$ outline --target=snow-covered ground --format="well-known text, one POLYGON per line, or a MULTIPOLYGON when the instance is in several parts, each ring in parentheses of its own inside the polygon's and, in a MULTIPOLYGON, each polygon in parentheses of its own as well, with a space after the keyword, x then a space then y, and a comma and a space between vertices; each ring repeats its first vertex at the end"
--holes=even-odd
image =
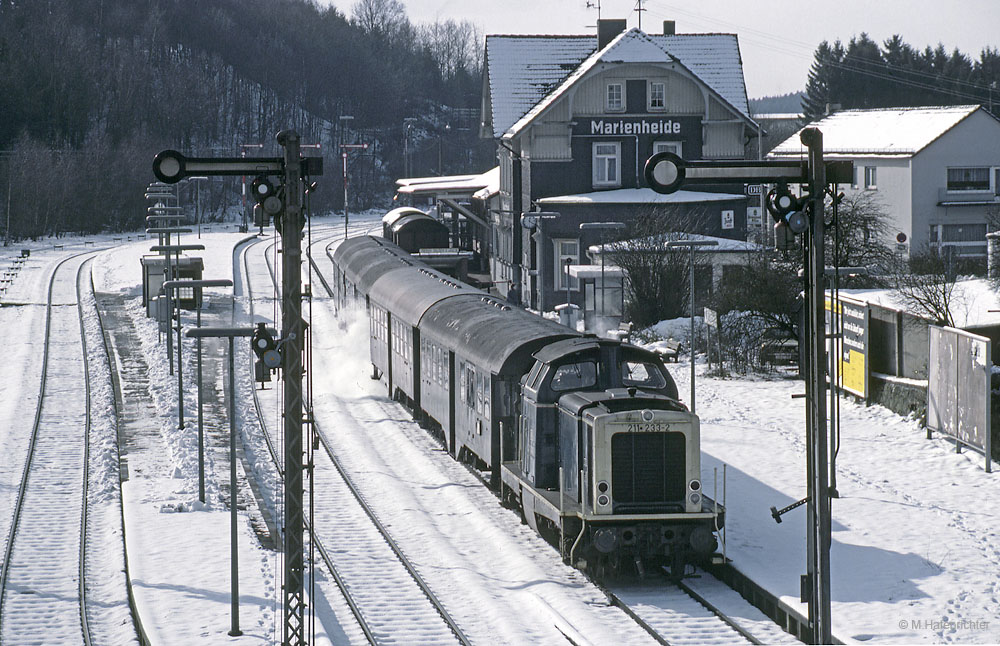
MULTIPOLYGON (((918 424, 878 407, 841 400, 842 447, 837 461, 840 498, 833 501, 833 630, 839 639, 886 643, 1000 643, 1000 475, 983 473, 981 456, 969 452, 957 455, 945 440, 928 440, 918 424)), ((129 458, 130 479, 124 486, 131 563, 148 625, 159 644, 265 642, 280 640, 280 571, 276 554, 260 547, 244 511, 239 528, 242 639, 227 636, 230 625, 228 508, 219 500, 217 465, 209 464, 211 497, 205 506, 197 504, 197 474, 191 423, 186 432, 176 432, 176 382, 166 374, 166 358, 151 322, 137 315, 134 325, 147 346, 156 418, 149 421, 168 438, 157 461, 129 458)), ((804 609, 798 601, 799 575, 805 572, 805 510, 792 511, 777 525, 768 510, 800 499, 805 493, 805 417, 801 381, 779 378, 718 378, 706 376, 698 364, 697 398, 703 437, 703 480, 712 495, 717 470, 720 494, 725 464, 729 556, 739 568, 790 604, 804 609)), ((557 554, 528 533, 484 489, 434 486, 422 481, 409 500, 379 500, 385 513, 405 506, 407 514, 395 522, 415 525, 421 518, 418 505, 442 503, 463 510, 491 507, 475 518, 484 537, 503 527, 509 530, 463 557, 463 566, 449 575, 447 560, 429 560, 428 567, 464 581, 492 579, 494 590, 469 604, 499 642, 561 643, 561 634, 541 627, 568 613, 599 634, 614 635, 617 614, 602 607, 587 618, 575 605, 557 606, 569 597, 552 592, 560 586, 577 586, 576 596, 601 606, 582 577, 562 571, 557 554), (518 608, 521 603, 536 609, 512 621, 495 608, 518 608)), ((330 428, 357 434, 343 438, 350 456, 359 455, 372 440, 361 433, 367 426, 349 418, 338 424, 342 403, 357 400, 386 411, 384 417, 404 417, 367 377, 364 326, 347 326, 361 336, 348 338, 332 318, 322 313, 314 320, 322 379, 316 379, 317 403, 330 428), (341 337, 334 348, 324 330, 341 337)), ((5 444, 11 429, 31 416, 38 379, 36 353, 41 319, 38 306, 0 307, 0 322, 5 328, 9 371, 23 377, 0 382, 0 460, 13 463, 16 448, 5 444)), ((109 241, 113 248, 97 256, 94 272, 97 291, 119 293, 135 303, 141 298, 139 256, 146 254, 151 241, 109 241)), ((463 468, 448 466, 413 425, 383 432, 409 444, 397 451, 415 462, 413 477, 461 480, 463 468)), ((55 250, 50 243, 39 243, 1 302, 38 303, 44 269, 72 249, 55 250)), ((232 278, 232 247, 244 234, 217 230, 203 236, 206 278, 232 278)), ((456 549, 444 541, 447 515, 418 529, 430 552, 456 549)), ((687 398, 690 363, 670 364, 682 397, 687 398)), ((0 251, 0 264, 6 263, 21 247, 0 251)), ((188 388, 185 409, 194 411, 194 389, 188 388)), ((383 475, 374 471, 368 475, 377 491, 383 475)), ((343 634, 331 625, 325 634, 343 634)))

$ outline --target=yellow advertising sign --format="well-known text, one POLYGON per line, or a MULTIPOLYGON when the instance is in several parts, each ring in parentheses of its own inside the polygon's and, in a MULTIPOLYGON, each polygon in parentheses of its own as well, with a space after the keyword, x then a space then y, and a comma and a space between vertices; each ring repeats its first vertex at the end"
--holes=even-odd
POLYGON ((834 302, 829 297, 825 299, 826 317, 826 330, 832 339, 827 350, 837 356, 836 363, 839 375, 839 383, 842 389, 864 398, 867 394, 867 368, 866 364, 867 346, 867 303, 843 299, 834 302))

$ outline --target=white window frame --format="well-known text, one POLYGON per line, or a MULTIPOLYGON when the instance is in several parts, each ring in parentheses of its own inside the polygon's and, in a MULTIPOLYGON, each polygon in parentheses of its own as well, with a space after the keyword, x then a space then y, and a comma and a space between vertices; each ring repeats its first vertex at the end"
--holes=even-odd
POLYGON ((864 184, 866 190, 873 190, 877 189, 877 166, 864 166, 864 184))
MULTIPOLYGON (((580 264, 580 241, 577 237, 570 239, 553 239, 554 256, 554 264, 555 268, 553 285, 555 289, 565 291, 567 287, 567 277, 564 265, 566 258, 571 258, 571 264, 580 264), (568 253, 564 246, 570 244, 575 245, 575 253, 568 253)), ((569 276, 569 290, 574 291, 579 291, 579 281, 571 276, 569 276)))
POLYGON ((654 82, 649 82, 647 97, 648 97, 647 104, 648 110, 657 112, 666 110, 665 102, 666 98, 666 84, 663 82, 654 82), (654 101, 654 88, 659 88, 659 106, 654 101))
POLYGON ((682 141, 653 141, 653 155, 657 154, 661 152, 670 152, 675 154, 678 156, 683 158, 682 149, 682 141))
POLYGON ((594 141, 592 147, 592 184, 594 188, 607 187, 621 187, 621 143, 616 141, 594 141), (609 179, 609 163, 614 160, 614 179, 609 179), (613 147, 614 153, 606 152, 599 153, 599 147, 613 147))
POLYGON ((967 167, 946 167, 946 184, 947 192, 952 193, 977 192, 987 192, 994 188, 991 184, 991 176, 993 169, 987 166, 971 166, 967 167), (960 187, 952 188, 950 176, 952 171, 986 171, 986 186, 983 188, 967 187, 960 187))
POLYGON ((625 106, 624 83, 608 83, 606 89, 606 107, 609 112, 625 112, 625 106))

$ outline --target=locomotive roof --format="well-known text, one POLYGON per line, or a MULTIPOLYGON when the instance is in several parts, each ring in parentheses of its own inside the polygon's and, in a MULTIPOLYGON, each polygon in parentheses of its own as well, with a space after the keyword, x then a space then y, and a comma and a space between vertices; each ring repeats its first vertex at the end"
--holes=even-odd
POLYGON ((395 221, 404 216, 414 214, 427 214, 423 211, 412 206, 404 206, 402 207, 398 207, 387 212, 382 218, 382 223, 385 225, 391 226, 395 221))
POLYGON ((371 299, 411 325, 417 324, 428 308, 441 300, 468 293, 476 294, 481 292, 444 274, 419 263, 393 269, 384 273, 374 281, 368 293, 371 299))
POLYGON ((661 394, 641 390, 643 389, 620 388, 604 391, 577 391, 566 394, 559 398, 559 406, 579 416, 584 409, 596 406, 600 406, 608 412, 615 412, 645 408, 663 410, 684 411, 688 410, 683 404, 676 400, 661 394))
POLYGON ((582 351, 597 349, 603 345, 608 346, 612 345, 621 347, 623 351, 630 352, 656 354, 630 344, 626 344, 616 340, 600 338, 595 336, 581 336, 557 342, 546 346, 534 354, 535 358, 544 363, 550 363, 556 359, 582 351))
POLYGON ((570 329, 506 304, 502 301, 477 290, 475 294, 465 294, 439 302, 429 308, 420 322, 421 331, 495 374, 529 369, 531 354, 544 344, 578 334, 570 329))
POLYGON ((390 271, 403 267, 412 266, 413 262, 408 254, 390 241, 370 236, 360 236, 345 240, 336 248, 333 254, 334 262, 343 270, 349 281, 355 284, 364 293, 369 293, 372 286, 381 276, 390 271))

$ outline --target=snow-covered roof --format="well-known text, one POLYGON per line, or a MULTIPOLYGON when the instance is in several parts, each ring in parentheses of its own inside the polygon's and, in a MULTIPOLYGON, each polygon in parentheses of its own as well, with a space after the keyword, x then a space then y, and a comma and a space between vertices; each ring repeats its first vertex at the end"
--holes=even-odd
POLYGON ((397 180, 397 192, 402 194, 415 195, 430 195, 448 193, 466 194, 471 195, 494 184, 499 184, 499 166, 482 174, 476 175, 460 175, 429 178, 414 178, 397 180))
MULTIPOLYGON (((817 127, 823 134, 824 153, 832 155, 878 155, 913 156, 981 107, 977 105, 961 106, 888 108, 864 110, 848 110, 836 112, 806 127, 817 127)), ((801 130, 779 144, 768 156, 799 156, 808 153, 798 137, 801 130)))
POLYGON ((541 205, 568 204, 604 204, 608 203, 621 204, 645 203, 668 204, 723 201, 741 199, 746 199, 745 195, 740 194, 718 193, 680 190, 670 194, 660 194, 649 188, 629 188, 541 198, 536 202, 541 205))
POLYGON ((492 35, 487 37, 486 52, 493 134, 497 138, 510 130, 516 131, 530 111, 535 115, 560 97, 564 91, 597 63, 655 63, 678 62, 701 80, 723 100, 749 120, 749 110, 737 37, 733 34, 705 34, 649 35, 636 28, 616 36, 602 51, 597 51, 597 36, 536 36, 492 35))
MULTIPOLYGON (((951 313, 957 327, 963 329, 984 326, 994 326, 1000 324, 1000 312, 997 307, 1000 303, 1000 298, 987 279, 961 279, 956 281, 952 295, 951 313)), ((899 292, 889 289, 841 289, 840 293, 860 301, 900 310, 919 316, 927 316, 916 308, 906 302, 899 292)))
MULTIPOLYGON (((656 237, 649 237, 623 241, 615 243, 616 250, 627 250, 637 247, 643 249, 647 248, 654 243, 666 245, 670 241, 682 241, 715 242, 715 245, 702 245, 692 247, 696 253, 725 253, 758 251, 763 248, 756 243, 747 241, 697 234, 681 233, 670 233, 662 238, 656 237)), ((593 256, 599 256, 601 252, 601 245, 593 245, 588 248, 588 253, 593 256)))
POLYGON ((486 186, 475 193, 473 197, 484 200, 500 192, 500 167, 497 166, 480 176, 486 181, 486 186))

